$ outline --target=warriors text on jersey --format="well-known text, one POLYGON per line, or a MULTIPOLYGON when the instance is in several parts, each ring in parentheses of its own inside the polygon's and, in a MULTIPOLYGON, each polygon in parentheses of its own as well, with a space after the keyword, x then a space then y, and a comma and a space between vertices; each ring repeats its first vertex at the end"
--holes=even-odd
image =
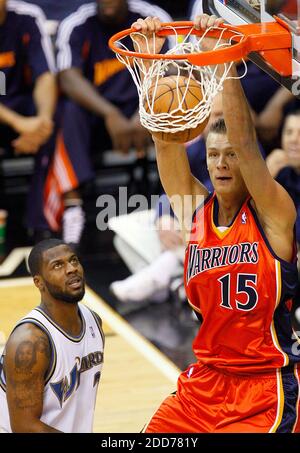
POLYGON ((203 364, 211 366, 219 370, 238 374, 267 373, 278 368, 292 365, 300 361, 300 345, 292 329, 290 315, 291 303, 297 287, 297 270, 296 263, 288 263, 277 257, 271 248, 258 220, 250 199, 246 200, 228 228, 222 232, 217 229, 218 205, 216 195, 210 195, 203 206, 196 211, 194 225, 201 225, 198 239, 195 233, 187 248, 185 267, 185 284, 189 303, 196 312, 200 312, 204 319, 194 343, 194 351, 199 361, 203 364))
MULTIPOLYGON (((74 433, 79 432, 91 432, 93 427, 93 420, 98 384, 100 379, 103 360, 104 336, 98 320, 94 314, 84 304, 78 304, 83 326, 81 334, 77 337, 70 336, 65 332, 39 307, 33 310, 16 325, 31 323, 36 325, 47 334, 51 347, 52 357, 47 375, 45 379, 45 383, 41 421, 52 427, 64 432, 74 433)), ((3 362, 3 356, 0 363, 0 431, 11 432, 5 389, 5 375, 2 368, 3 362)))

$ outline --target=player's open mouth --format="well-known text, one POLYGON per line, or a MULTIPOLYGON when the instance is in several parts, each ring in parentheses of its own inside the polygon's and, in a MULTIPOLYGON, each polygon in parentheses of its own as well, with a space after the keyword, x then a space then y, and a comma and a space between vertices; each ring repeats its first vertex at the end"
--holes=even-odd
POLYGON ((67 281, 67 285, 75 289, 77 289, 81 287, 82 285, 82 278, 78 276, 72 278, 67 281))
POLYGON ((215 179, 222 181, 227 181, 233 179, 230 177, 218 177, 215 179))

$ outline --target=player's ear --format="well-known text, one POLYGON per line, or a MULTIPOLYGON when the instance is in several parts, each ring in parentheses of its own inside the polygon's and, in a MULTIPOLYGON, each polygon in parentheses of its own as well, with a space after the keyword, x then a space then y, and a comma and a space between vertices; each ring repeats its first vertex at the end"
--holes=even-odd
POLYGON ((41 292, 44 291, 45 287, 42 277, 39 275, 37 275, 33 277, 33 280, 35 285, 41 292))

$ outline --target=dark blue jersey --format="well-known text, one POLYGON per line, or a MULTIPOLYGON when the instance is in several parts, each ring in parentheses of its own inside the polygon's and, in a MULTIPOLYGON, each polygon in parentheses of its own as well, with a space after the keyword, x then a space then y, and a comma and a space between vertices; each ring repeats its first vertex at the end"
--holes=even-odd
POLYGON ((90 3, 91 0, 29 0, 33 3, 41 7, 48 20, 56 20, 61 21, 83 4, 90 3))
MULTIPOLYGON (((78 8, 82 5, 91 2, 91 0, 30 0, 31 2, 40 6, 43 10, 48 19, 53 20, 57 20, 61 21, 78 8)), ((155 3, 168 11, 173 17, 182 18, 186 17, 187 6, 188 0, 181 0, 177 2, 173 0, 152 0, 151 3, 155 3)))
POLYGON ((5 21, 0 27, 0 70, 5 74, 6 86, 6 95, 0 97, 0 102, 8 106, 12 104, 15 97, 31 89, 36 79, 42 74, 46 72, 55 70, 55 62, 50 39, 45 30, 45 17, 42 11, 38 6, 29 4, 22 1, 10 0, 7 3, 7 13, 5 21))
MULTIPOLYGON (((141 17, 157 16, 164 22, 170 22, 171 18, 165 11, 156 6, 140 0, 128 0, 128 13, 126 19, 118 25, 107 25, 101 22, 97 14, 97 6, 96 2, 81 6, 77 11, 65 19, 59 27, 57 40, 58 54, 57 62, 58 70, 62 71, 71 68, 79 68, 87 79, 97 87, 100 94, 117 106, 125 113, 128 106, 138 106, 137 90, 128 70, 116 57, 114 53, 108 48, 108 39, 117 32, 131 27, 132 23, 141 17)), ((130 47, 131 39, 127 38, 130 47)))

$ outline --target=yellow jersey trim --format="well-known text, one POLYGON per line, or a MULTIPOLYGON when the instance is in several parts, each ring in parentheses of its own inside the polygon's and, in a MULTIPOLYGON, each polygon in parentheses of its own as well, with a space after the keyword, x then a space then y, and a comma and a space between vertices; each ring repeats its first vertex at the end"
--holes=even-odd
POLYGON ((269 432, 272 433, 276 432, 276 431, 280 424, 282 420, 284 404, 284 395, 282 382, 282 378, 281 369, 276 369, 277 389, 277 412, 275 421, 272 427, 269 432))

